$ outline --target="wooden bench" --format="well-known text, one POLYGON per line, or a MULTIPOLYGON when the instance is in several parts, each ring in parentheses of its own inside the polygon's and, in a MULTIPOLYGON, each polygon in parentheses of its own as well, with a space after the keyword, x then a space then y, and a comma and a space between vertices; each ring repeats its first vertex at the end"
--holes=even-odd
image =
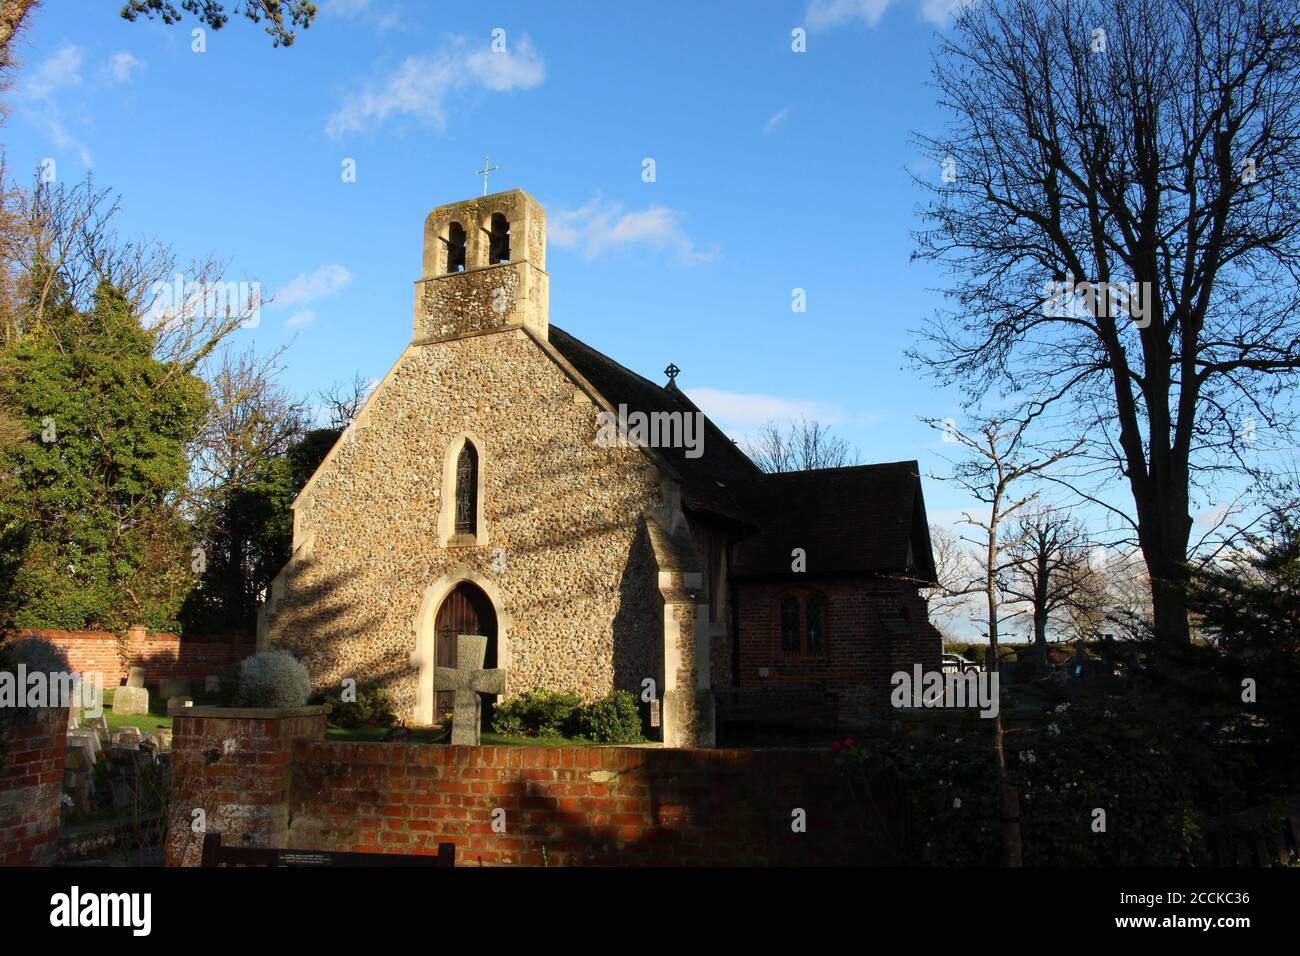
POLYGON ((715 692, 715 712, 717 733, 720 739, 725 729, 740 724, 790 730, 794 726, 806 727, 810 725, 832 733, 838 724, 838 699, 836 694, 819 685, 802 687, 734 688, 715 692))
POLYGON ((290 867, 455 867, 455 845, 451 843, 439 843, 437 854, 412 855, 334 851, 296 850, 272 848, 223 845, 220 833, 206 833, 202 845, 201 867, 215 867, 225 865, 290 867))

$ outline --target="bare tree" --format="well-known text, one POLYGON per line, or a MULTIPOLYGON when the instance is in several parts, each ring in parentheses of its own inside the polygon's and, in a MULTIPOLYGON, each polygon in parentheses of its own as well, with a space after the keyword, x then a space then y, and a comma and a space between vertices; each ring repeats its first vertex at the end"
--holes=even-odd
MULTIPOLYGON (((987 612, 988 668, 995 672, 999 665, 999 622, 1001 598, 997 572, 1006 543, 1002 538, 1002 526, 1037 499, 1037 491, 1015 498, 1012 487, 1037 476, 1078 452, 1083 440, 1058 450, 1038 451, 1025 442, 1028 420, 1007 422, 994 418, 977 422, 966 432, 943 419, 923 418, 927 425, 940 431, 964 449, 967 457, 953 464, 951 479, 989 510, 985 520, 964 512, 963 521, 982 532, 984 579, 982 583, 987 612)), ((995 749, 1003 818, 1004 864, 1018 867, 1022 861, 1017 796, 1008 783, 1001 712, 1000 707, 994 718, 995 749)))
POLYGON ((293 397, 276 382, 281 369, 279 361, 286 347, 282 347, 268 355, 259 357, 251 348, 240 352, 227 347, 204 376, 209 386, 210 410, 202 432, 196 441, 192 456, 198 490, 210 494, 220 489, 241 487, 271 459, 285 454, 306 428, 307 418, 304 403, 293 397))
POLYGON ((1190 640, 1186 597, 1192 493, 1218 470, 1248 465, 1240 422, 1247 416, 1278 432, 1295 429, 1294 407, 1286 400, 1300 369, 1300 39, 1293 0, 990 0, 964 7, 950 36, 941 40, 933 73, 942 103, 954 116, 948 131, 916 140, 945 171, 943 183, 920 183, 933 191, 916 256, 948 264, 961 279, 950 293, 959 307, 931 323, 913 358, 947 382, 960 381, 971 396, 1015 392, 1024 399, 1021 411, 1090 437, 1094 454, 1127 483, 1135 505, 1137 538, 1152 581, 1155 636, 1175 646, 1190 640))
POLYGON ((981 591, 978 565, 966 549, 961 537, 949 529, 931 523, 929 530, 937 582, 936 586, 923 589, 931 616, 945 621, 956 615, 968 605, 970 596, 981 591))
POLYGON ((110 284, 122 293, 135 315, 154 333, 154 356, 178 373, 188 374, 208 358, 237 329, 256 323, 263 303, 257 283, 227 281, 225 264, 215 260, 195 261, 182 273, 171 249, 157 242, 138 242, 122 238, 112 227, 120 206, 109 190, 97 190, 90 178, 73 185, 43 182, 38 175, 31 191, 5 192, 11 216, 5 216, 0 252, 4 252, 3 315, 0 343, 30 332, 47 331, 47 312, 55 302, 88 313, 100 283, 110 284))
POLYGON ((1058 509, 1045 506, 1036 506, 1027 510, 1019 517, 1014 542, 1006 551, 1006 557, 999 569, 999 586, 1009 603, 1021 605, 1023 609, 1016 613, 1030 616, 1033 628, 1033 638, 1041 667, 1046 665, 1047 626, 1050 620, 1066 615, 1076 609, 1085 614, 1095 610, 1098 596, 1094 590, 1089 558, 1091 547, 1087 533, 1083 526, 1058 509))
POLYGON ((356 372, 351 382, 336 382, 327 390, 318 393, 324 416, 324 426, 341 432, 351 424, 364 405, 371 391, 371 383, 356 372))
POLYGON ((740 447, 762 471, 772 473, 840 467, 858 464, 860 460, 858 453, 842 438, 832 435, 829 427, 803 416, 797 421, 790 419, 785 429, 773 419, 761 426, 754 440, 741 441, 740 447))

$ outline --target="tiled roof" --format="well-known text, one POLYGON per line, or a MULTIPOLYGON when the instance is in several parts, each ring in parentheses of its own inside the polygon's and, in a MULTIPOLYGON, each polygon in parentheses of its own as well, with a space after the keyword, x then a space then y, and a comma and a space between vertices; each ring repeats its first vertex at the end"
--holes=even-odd
MULTIPOLYGON (((684 507, 689 511, 704 512, 741 523, 752 532, 739 544, 732 573, 736 578, 790 575, 792 548, 805 548, 808 576, 912 573, 929 580, 934 574, 917 461, 771 474, 763 474, 721 430, 705 417, 702 455, 690 459, 683 448, 660 448, 656 450, 682 481, 684 507)), ((694 413, 700 411, 677 387, 656 385, 551 323, 548 342, 615 408, 622 404, 632 411, 694 413)))

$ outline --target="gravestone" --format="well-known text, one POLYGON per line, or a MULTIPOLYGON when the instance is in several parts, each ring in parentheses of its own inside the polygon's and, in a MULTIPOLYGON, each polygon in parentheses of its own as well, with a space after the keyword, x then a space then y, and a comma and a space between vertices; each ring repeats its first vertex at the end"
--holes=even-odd
POLYGON ((205 681, 205 692, 211 693, 220 692, 221 687, 219 675, 211 674, 206 676, 205 681))
POLYGON ((187 709, 192 707, 193 703, 192 698, 188 696, 173 696, 167 700, 167 714, 172 717, 185 715, 187 709))
POLYGON ((88 748, 92 754, 97 754, 103 751, 106 738, 102 739, 97 731, 87 727, 83 727, 69 733, 67 738, 69 745, 76 744, 88 748))
POLYGON ((502 669, 483 669, 488 639, 482 635, 459 635, 457 643, 457 668, 436 667, 434 675, 434 691, 455 691, 451 744, 456 745, 478 745, 480 741, 481 703, 479 693, 501 694, 505 692, 506 671, 502 669))
POLYGON ((84 728, 94 733, 99 743, 101 749, 109 743, 110 735, 106 719, 101 713, 101 715, 87 718, 84 725, 84 728))
POLYGON ((115 714, 130 715, 141 715, 148 714, 149 697, 148 692, 143 686, 129 686, 117 688, 114 694, 112 710, 115 714))
POLYGON ((143 688, 145 685, 145 669, 142 667, 130 667, 126 687, 135 688, 143 688))
POLYGON ((162 699, 170 701, 172 698, 181 697, 187 698, 192 697, 192 683, 189 677, 165 678, 160 683, 159 691, 162 699))

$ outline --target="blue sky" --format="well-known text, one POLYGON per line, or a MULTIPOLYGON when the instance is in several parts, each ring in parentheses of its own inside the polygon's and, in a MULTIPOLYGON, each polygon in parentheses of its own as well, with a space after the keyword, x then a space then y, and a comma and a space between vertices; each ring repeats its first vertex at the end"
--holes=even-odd
MULTIPOLYGON (((277 296, 256 327, 236 334, 266 350, 290 341, 283 383, 303 395, 347 379, 382 377, 410 337, 413 282, 419 275, 423 218, 432 207, 480 194, 484 154, 493 157, 492 191, 521 187, 543 202, 550 224, 551 320, 653 380, 671 360, 684 370, 678 382, 735 438, 768 419, 804 414, 831 425, 871 462, 918 458, 924 471, 946 473, 942 443, 916 416, 958 416, 957 397, 905 365, 910 332, 939 305, 945 274, 909 259, 920 193, 909 174, 940 176, 909 142, 910 132, 935 132, 944 121, 927 84, 935 32, 947 22, 946 0, 829 0, 695 4, 494 3, 490 8, 399 0, 322 0, 317 21, 290 49, 275 49, 260 28, 241 20, 206 36, 206 52, 192 51, 192 19, 177 27, 120 21, 114 5, 46 4, 24 38, 5 136, 10 170, 23 172, 52 157, 62 181, 93 177, 122 194, 121 232, 171 243, 182 261, 211 255, 231 261, 228 278, 255 280, 277 296), (806 290, 807 312, 790 310, 795 288, 806 290), (806 29, 806 53, 792 50, 795 28, 806 29), (644 159, 655 160, 655 182, 642 181, 644 159), (505 53, 492 52, 494 30, 504 30, 505 53), (346 160, 355 160, 356 182, 342 181, 346 160)), ((945 483, 925 481, 931 517, 947 524, 966 503, 945 483)))

